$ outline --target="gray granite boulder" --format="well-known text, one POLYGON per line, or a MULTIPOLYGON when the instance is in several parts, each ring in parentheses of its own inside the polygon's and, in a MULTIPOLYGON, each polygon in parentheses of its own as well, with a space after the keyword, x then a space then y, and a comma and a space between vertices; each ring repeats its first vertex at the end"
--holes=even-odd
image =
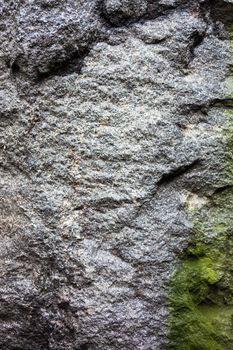
POLYGON ((185 205, 187 196, 207 196, 223 185, 219 176, 224 149, 221 131, 226 121, 220 106, 226 95, 225 78, 229 61, 229 46, 225 24, 230 4, 221 12, 217 11, 217 5, 207 1, 143 0, 51 0, 3 1, 0 10, 0 57, 1 189, 1 239, 0 254, 1 268, 0 291, 0 350, 154 350, 165 349, 168 339, 168 319, 167 296, 170 277, 192 231, 192 226, 187 217, 185 205))

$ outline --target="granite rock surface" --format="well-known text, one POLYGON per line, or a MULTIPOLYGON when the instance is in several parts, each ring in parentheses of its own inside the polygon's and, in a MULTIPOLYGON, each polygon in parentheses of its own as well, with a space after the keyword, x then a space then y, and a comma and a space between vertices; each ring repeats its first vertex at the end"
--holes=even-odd
POLYGON ((226 121, 223 111, 226 93, 225 79, 229 66, 229 44, 226 28, 233 1, 173 0, 20 0, 16 1, 0 0, 0 42, 1 204, 0 222, 1 230, 0 260, 1 264, 0 291, 0 350, 161 350, 166 348, 168 331, 167 287, 177 261, 192 233, 192 226, 187 217, 185 207, 186 199, 208 196, 223 185, 220 175, 224 144, 221 131, 226 121))

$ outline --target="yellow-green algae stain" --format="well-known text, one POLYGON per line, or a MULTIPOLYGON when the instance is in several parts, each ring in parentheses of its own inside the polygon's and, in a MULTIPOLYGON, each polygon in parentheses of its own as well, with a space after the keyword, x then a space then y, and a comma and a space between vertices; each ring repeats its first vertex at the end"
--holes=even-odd
POLYGON ((167 349, 192 350, 229 350, 233 349, 233 239, 233 188, 226 188, 223 192, 214 194, 207 206, 195 214, 195 224, 194 237, 187 250, 185 258, 173 277, 171 284, 170 302, 171 306, 171 320, 170 343, 167 349))
MULTIPOLYGON (((168 350, 233 350, 233 109, 227 109, 229 124, 225 133, 226 145, 226 163, 224 176, 227 180, 228 186, 212 195, 207 204, 191 216, 194 223, 194 233, 183 260, 172 278, 169 300, 170 304, 170 332, 168 350)), ((233 92, 233 84, 231 75, 231 88, 233 92)), ((233 40, 233 26, 231 31, 233 40)), ((233 99, 233 93, 229 98, 233 99)))

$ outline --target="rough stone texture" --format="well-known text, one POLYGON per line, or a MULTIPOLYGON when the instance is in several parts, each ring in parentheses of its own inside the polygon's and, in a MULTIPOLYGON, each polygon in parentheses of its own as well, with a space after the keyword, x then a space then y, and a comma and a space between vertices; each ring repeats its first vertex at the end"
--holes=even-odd
POLYGON ((229 60, 229 45, 223 23, 231 10, 233 1, 117 0, 68 0, 64 1, 48 0, 2 0, 0 10, 0 53, 1 183, 1 243, 0 250, 1 268, 0 291, 0 350, 70 350, 163 349, 167 341, 167 286, 177 258, 185 247, 192 229, 185 212, 185 201, 188 196, 208 195, 223 185, 219 177, 223 148, 221 131, 226 119, 221 109, 226 93, 224 82, 229 60))

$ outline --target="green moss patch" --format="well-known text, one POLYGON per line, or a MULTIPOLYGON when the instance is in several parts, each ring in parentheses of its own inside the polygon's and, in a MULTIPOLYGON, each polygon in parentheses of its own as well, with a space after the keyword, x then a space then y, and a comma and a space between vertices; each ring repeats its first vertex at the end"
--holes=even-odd
POLYGON ((178 268, 171 281, 170 308, 171 315, 170 320, 170 341, 168 349, 191 350, 228 350, 233 349, 233 238, 233 189, 229 188, 219 194, 214 195, 207 206, 194 215, 194 234, 186 252, 186 256, 178 268))

